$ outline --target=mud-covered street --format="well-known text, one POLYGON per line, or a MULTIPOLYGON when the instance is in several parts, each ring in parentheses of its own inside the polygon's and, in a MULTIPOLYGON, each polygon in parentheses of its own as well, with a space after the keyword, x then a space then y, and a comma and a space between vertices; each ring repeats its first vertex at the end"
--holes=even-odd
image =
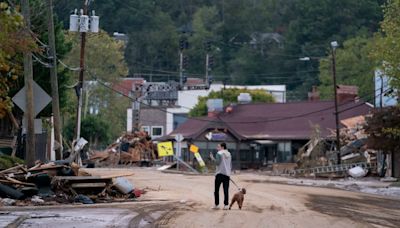
MULTIPOLYGON (((161 227, 400 227, 400 199, 356 192, 327 188, 281 184, 265 181, 266 176, 249 173, 236 174, 232 176, 236 183, 247 189, 242 211, 236 205, 230 210, 212 210, 213 202, 213 175, 205 176, 163 173, 152 168, 141 169, 135 168, 133 176, 127 177, 133 182, 135 186, 147 190, 146 194, 142 195, 137 202, 89 205, 68 205, 64 207, 33 208, 2 208, 0 215, 0 225, 14 227, 161 227)), ((92 173, 114 172, 110 169, 93 169, 92 173)), ((231 196, 237 190, 232 184, 230 188, 231 196)))

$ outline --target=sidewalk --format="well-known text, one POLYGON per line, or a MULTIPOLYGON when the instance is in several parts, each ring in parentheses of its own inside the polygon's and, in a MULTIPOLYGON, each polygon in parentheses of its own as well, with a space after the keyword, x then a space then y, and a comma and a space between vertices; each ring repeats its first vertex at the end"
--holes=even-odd
MULTIPOLYGON (((263 172, 258 173, 260 178, 255 180, 254 179, 254 175, 250 178, 254 180, 248 180, 250 182, 266 182, 284 184, 304 186, 324 187, 329 188, 334 188, 346 190, 366 193, 400 198, 400 182, 382 182, 379 177, 365 177, 356 179, 351 177, 335 179, 330 180, 328 179, 317 178, 315 179, 298 177, 272 176, 267 175, 263 172)), ((242 179, 246 178, 247 172, 241 172, 236 175, 242 179)), ((253 172, 251 173, 255 174, 258 172, 253 172)))

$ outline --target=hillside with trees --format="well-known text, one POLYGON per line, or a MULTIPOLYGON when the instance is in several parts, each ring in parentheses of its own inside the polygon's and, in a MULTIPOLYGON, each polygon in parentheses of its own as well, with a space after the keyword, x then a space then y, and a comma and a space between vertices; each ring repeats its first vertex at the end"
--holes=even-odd
MULTIPOLYGON (((347 79, 362 66, 368 66, 356 75, 370 81, 372 77, 372 62, 368 62, 368 50, 362 49, 379 29, 379 24, 383 17, 382 5, 386 1, 380 0, 348 1, 323 0, 315 4, 315 0, 263 0, 247 1, 243 0, 221 1, 204 0, 188 1, 177 0, 169 1, 155 1, 145 0, 125 1, 121 0, 109 1, 93 1, 90 7, 101 17, 101 28, 111 34, 117 32, 128 34, 129 40, 125 52, 125 57, 129 70, 129 75, 143 76, 148 80, 160 81, 178 80, 178 65, 179 39, 187 39, 189 47, 183 51, 188 58, 188 66, 185 73, 189 77, 203 77, 205 69, 205 52, 213 56, 214 65, 211 73, 215 81, 227 81, 233 84, 286 84, 289 91, 288 100, 300 100, 305 98, 312 85, 320 85, 323 90, 328 82, 326 78, 329 68, 324 61, 330 54, 330 41, 337 40, 343 50, 344 60, 351 59, 351 64, 339 66, 338 75, 339 83, 352 83, 353 79, 347 79), (310 57, 310 61, 299 61, 300 57, 310 57)), ((61 0, 55 4, 58 15, 67 27, 69 13, 75 8, 81 8, 82 0, 61 0)), ((371 86, 359 88, 362 95, 371 93, 371 86)))

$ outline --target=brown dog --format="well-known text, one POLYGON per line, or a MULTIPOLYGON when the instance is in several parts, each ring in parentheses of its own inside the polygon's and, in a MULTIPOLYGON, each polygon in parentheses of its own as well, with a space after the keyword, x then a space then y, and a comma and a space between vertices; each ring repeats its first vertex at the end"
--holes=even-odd
POLYGON ((245 188, 242 188, 238 191, 240 192, 235 193, 233 197, 232 198, 231 203, 229 207, 229 211, 231 209, 232 205, 236 202, 237 202, 240 210, 241 210, 243 204, 244 198, 244 194, 246 194, 246 190, 245 188))

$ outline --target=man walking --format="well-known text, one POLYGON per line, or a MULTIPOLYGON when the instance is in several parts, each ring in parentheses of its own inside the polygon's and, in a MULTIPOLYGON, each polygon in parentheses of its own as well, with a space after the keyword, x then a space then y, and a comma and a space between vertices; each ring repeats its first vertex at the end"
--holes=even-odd
POLYGON ((232 158, 230 152, 227 150, 226 143, 220 143, 217 147, 218 153, 217 151, 216 158, 213 157, 212 153, 210 153, 210 156, 213 161, 215 161, 216 165, 215 187, 214 194, 215 204, 213 208, 214 209, 219 209, 219 191, 221 183, 223 184, 224 196, 224 205, 223 209, 228 211, 229 197, 229 184, 231 172, 231 166, 232 158))

